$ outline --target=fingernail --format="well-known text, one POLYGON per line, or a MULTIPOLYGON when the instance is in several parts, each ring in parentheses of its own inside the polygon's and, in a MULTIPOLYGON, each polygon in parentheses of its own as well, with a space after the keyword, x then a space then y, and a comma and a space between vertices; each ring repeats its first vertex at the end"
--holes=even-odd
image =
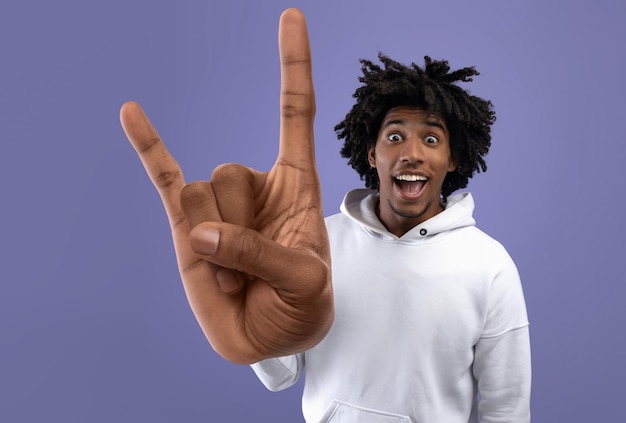
POLYGON ((239 286, 240 282, 233 270, 229 269, 221 268, 216 273, 216 277, 220 286, 221 290, 226 293, 230 293, 236 290, 239 286))
POLYGON ((219 240, 219 231, 213 228, 209 227, 199 227, 195 232, 195 236, 198 242, 194 243, 196 252, 200 254, 209 255, 213 255, 216 251, 218 246, 219 240))

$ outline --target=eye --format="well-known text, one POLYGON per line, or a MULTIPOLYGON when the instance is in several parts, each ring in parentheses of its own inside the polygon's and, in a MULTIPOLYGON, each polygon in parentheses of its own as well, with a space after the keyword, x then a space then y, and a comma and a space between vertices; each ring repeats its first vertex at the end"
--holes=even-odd
POLYGON ((395 142, 399 142, 403 140, 403 138, 399 133, 395 132, 394 133, 390 133, 387 137, 388 140, 395 143, 395 142))
POLYGON ((432 135, 429 135, 424 138, 424 141, 429 144, 435 144, 439 142, 439 139, 436 137, 432 135))

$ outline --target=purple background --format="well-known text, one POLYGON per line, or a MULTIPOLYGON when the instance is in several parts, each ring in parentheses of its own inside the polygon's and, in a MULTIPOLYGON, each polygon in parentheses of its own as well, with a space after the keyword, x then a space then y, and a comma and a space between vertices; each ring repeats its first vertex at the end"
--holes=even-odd
POLYGON ((316 140, 326 214, 335 213, 345 191, 362 184, 340 156, 332 127, 348 112, 359 73, 358 57, 374 58, 379 50, 403 62, 418 61, 425 55, 448 59, 454 68, 474 64, 482 73, 470 86, 473 93, 493 100, 498 114, 488 172, 475 177, 469 188, 476 197, 478 225, 505 245, 518 264, 523 280, 531 322, 534 376, 532 409, 534 422, 612 422, 624 419, 626 330, 623 209, 624 175, 625 70, 626 8, 620 1, 609 2, 477 1, 422 2, 418 1, 189 1, 167 2, 110 0, 106 2, 3 0, 0 4, 0 221, 0 422, 114 422, 300 421, 301 385, 280 393, 267 392, 248 367, 228 364, 211 351, 189 309, 178 276, 166 218, 158 198, 119 125, 118 109, 126 99, 140 101, 190 179, 208 178, 213 166, 234 160, 267 171, 277 151, 279 69, 276 36, 278 16, 286 6, 300 6, 308 18, 317 95, 316 140))

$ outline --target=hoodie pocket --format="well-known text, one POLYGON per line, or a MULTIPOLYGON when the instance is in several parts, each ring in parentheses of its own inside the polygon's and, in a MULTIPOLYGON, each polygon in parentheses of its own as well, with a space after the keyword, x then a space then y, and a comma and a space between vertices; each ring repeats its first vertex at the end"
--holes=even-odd
POLYGON ((323 423, 411 423, 410 417, 394 413, 371 409, 354 405, 338 400, 333 400, 326 410, 320 422, 323 423))

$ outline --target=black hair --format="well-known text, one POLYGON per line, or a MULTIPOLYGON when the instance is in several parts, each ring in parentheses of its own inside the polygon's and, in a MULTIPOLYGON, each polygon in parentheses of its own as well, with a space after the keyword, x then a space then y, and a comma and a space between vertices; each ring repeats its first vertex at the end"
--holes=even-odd
POLYGON ((447 60, 433 60, 426 55, 424 69, 413 63, 410 67, 399 63, 380 53, 378 57, 384 66, 383 68, 368 60, 361 59, 363 76, 358 79, 363 85, 356 90, 353 96, 356 102, 343 121, 334 128, 338 138, 345 140, 341 152, 342 157, 349 159, 348 163, 358 172, 366 187, 377 190, 379 185, 376 169, 371 168, 368 161, 367 148, 375 145, 380 127, 387 112, 395 107, 418 107, 445 119, 450 135, 450 147, 452 156, 457 164, 456 169, 446 175, 442 188, 442 195, 444 199, 454 191, 466 187, 470 178, 477 172, 486 171, 487 167, 484 157, 488 152, 491 144, 491 125, 496 121, 495 113, 491 102, 472 95, 455 83, 472 81, 472 76, 480 74, 474 67, 467 67, 451 72, 447 60))

